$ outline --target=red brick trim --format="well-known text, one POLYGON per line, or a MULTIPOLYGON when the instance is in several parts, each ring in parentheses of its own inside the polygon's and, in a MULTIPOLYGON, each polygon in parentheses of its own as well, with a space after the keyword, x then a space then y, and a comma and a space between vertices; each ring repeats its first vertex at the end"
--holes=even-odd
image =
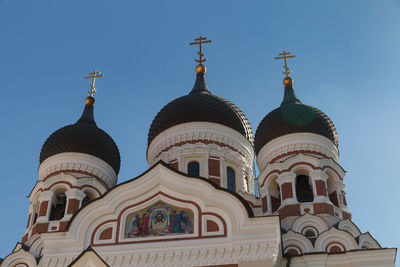
POLYGON ((108 190, 109 190, 109 186, 99 177, 91 173, 83 171, 78 170, 74 170, 64 169, 65 170, 61 170, 53 172, 47 175, 43 180, 44 181, 45 181, 52 176, 57 175, 64 172, 73 173, 78 173, 91 176, 92 177, 93 177, 99 182, 108 190))
POLYGON ((79 208, 80 200, 76 199, 69 199, 68 202, 67 214, 74 214, 79 208))
POLYGON ((327 155, 322 153, 310 150, 295 150, 297 151, 293 151, 282 154, 274 158, 269 162, 272 163, 273 163, 281 158, 291 155, 296 155, 300 153, 305 154, 313 154, 325 157, 326 158, 330 158, 327 155))
POLYGON ((101 232, 100 237, 99 235, 99 240, 108 240, 112 239, 112 230, 113 228, 111 227, 109 227, 107 228, 101 232))
POLYGON ((211 220, 207 220, 206 222, 207 226, 207 232, 217 232, 219 231, 219 227, 217 223, 211 220))
POLYGON ((332 205, 325 203, 313 203, 314 213, 315 214, 328 214, 332 216, 334 216, 334 209, 332 205))
POLYGON ((327 196, 327 194, 326 183, 324 181, 320 180, 315 180, 316 189, 317 193, 317 195, 323 196, 327 196))
POLYGON ((291 247, 293 247, 297 248, 300 252, 301 253, 297 255, 299 255, 303 254, 303 252, 301 248, 295 245, 292 244, 287 246, 283 249, 284 254, 285 252, 285 250, 291 247))
POLYGON ((117 219, 111 220, 106 221, 98 225, 94 230, 91 237, 91 246, 106 246, 122 244, 147 243, 152 242, 159 242, 181 240, 187 240, 207 238, 211 238, 226 237, 227 235, 227 226, 225 221, 220 215, 211 212, 203 213, 202 214, 200 206, 196 203, 192 201, 177 198, 160 191, 157 193, 142 201, 132 205, 125 207, 119 214, 117 219), (197 209, 198 213, 198 236, 194 237, 187 237, 164 239, 156 239, 136 241, 120 241, 119 239, 121 226, 122 226, 121 218, 127 209, 140 205, 152 199, 158 195, 162 195, 166 197, 179 202, 188 203, 192 205, 197 209), (202 215, 211 215, 216 217, 220 219, 223 224, 224 228, 224 234, 219 235, 207 236, 202 235, 202 215), (96 233, 101 226, 110 222, 117 222, 117 225, 115 242, 111 243, 103 244, 94 244, 94 238, 96 233))
POLYGON ((209 159, 208 162, 209 175, 220 177, 220 160, 213 159, 209 159))
POLYGON ((343 180, 337 172, 331 167, 326 165, 322 167, 317 167, 308 162, 297 162, 293 164, 288 168, 283 170, 281 170, 275 169, 269 172, 265 177, 265 178, 260 187, 263 187, 267 179, 271 174, 275 173, 279 175, 280 173, 291 171, 295 166, 300 165, 305 165, 309 166, 314 170, 321 170, 330 169, 336 173, 341 180, 343 180))
POLYGON ((155 156, 155 158, 159 157, 159 155, 168 150, 174 147, 183 146, 181 145, 189 144, 202 143, 207 145, 210 144, 215 144, 221 147, 227 147, 232 150, 236 152, 237 152, 244 157, 245 157, 241 152, 233 147, 223 143, 210 140, 203 139, 199 139, 197 140, 192 140, 176 143, 164 149, 155 156))
POLYGON ((31 236, 37 233, 43 233, 48 231, 48 227, 49 223, 37 223, 33 226, 31 236))
POLYGON ((23 235, 22 239, 22 243, 26 243, 26 242, 28 238, 28 233, 27 233, 23 235))
POLYGON ((267 212, 268 210, 267 198, 265 195, 262 199, 262 210, 263 212, 267 212))
MULTIPOLYGON (((330 243, 326 246, 326 247, 325 251, 329 253, 345 252, 346 250, 345 246, 339 242, 332 242, 330 243), (328 251, 328 247, 331 245, 334 245, 332 244, 337 245, 339 246, 336 246, 340 248, 343 250, 339 251, 328 251)), ((334 247, 336 247, 334 246, 329 249, 332 249, 334 247)))
POLYGON ((209 180, 213 182, 219 186, 220 186, 220 182, 221 182, 219 178, 214 178, 210 177, 209 180))
POLYGON ((47 214, 48 207, 49 201, 46 200, 46 201, 41 202, 40 205, 39 212, 39 216, 46 216, 47 214))
POLYGON ((32 215, 33 214, 29 213, 28 220, 26 228, 28 228, 30 224, 30 222, 32 215))
POLYGON ((68 223, 68 221, 61 221, 59 227, 59 231, 61 231, 65 230, 68 223))
POLYGON ((300 204, 295 204, 291 205, 287 205, 282 207, 279 211, 279 215, 281 220, 287 217, 292 216, 299 216, 301 215, 300 208, 300 204))
POLYGON ((29 265, 25 263, 21 262, 19 262, 15 264, 14 267, 15 267, 19 265, 23 265, 27 267, 29 267, 29 265))
POLYGON ((283 183, 281 187, 282 195, 282 200, 289 198, 292 198, 293 197, 293 193, 292 184, 291 182, 287 183, 283 183))
POLYGON ((81 189, 86 188, 91 188, 96 191, 99 195, 101 195, 100 191, 98 189, 91 185, 73 186, 72 184, 66 181, 59 181, 52 184, 48 187, 46 188, 42 188, 37 191, 40 192, 48 191, 53 187, 58 184, 65 184, 69 186, 69 188, 73 189, 75 188, 83 190, 81 189))

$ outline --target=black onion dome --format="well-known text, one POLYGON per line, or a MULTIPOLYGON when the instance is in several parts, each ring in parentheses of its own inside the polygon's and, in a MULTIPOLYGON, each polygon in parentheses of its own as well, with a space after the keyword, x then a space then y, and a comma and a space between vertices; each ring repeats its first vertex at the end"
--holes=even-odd
POLYGON ((88 97, 88 100, 81 117, 75 124, 72 124, 59 129, 50 135, 42 147, 40 155, 40 163, 52 156, 60 153, 69 152, 76 152, 88 154, 99 158, 108 163, 114 170, 118 174, 120 167, 120 156, 118 147, 114 141, 106 132, 99 128, 98 128, 94 119, 93 110, 94 98, 88 97))
POLYGON ((191 92, 187 95, 178 98, 169 103, 161 109, 154 119, 150 127, 148 135, 148 146, 156 136, 165 130, 179 124, 191 122, 211 122, 221 124, 234 129, 248 139, 251 144, 253 144, 253 133, 249 121, 240 109, 235 105, 229 101, 221 97, 214 95, 209 91, 205 80, 205 76, 204 72, 198 72, 197 75, 195 84, 191 92))
POLYGON ((338 146, 338 137, 336 129, 333 123, 328 116, 318 109, 312 106, 303 104, 296 96, 292 85, 292 81, 289 77, 284 79, 288 81, 285 87, 285 92, 283 101, 279 107, 266 115, 258 126, 255 136, 255 151, 257 155, 265 144, 274 139, 287 134, 305 132, 313 133, 321 135, 331 140, 337 148, 338 146))

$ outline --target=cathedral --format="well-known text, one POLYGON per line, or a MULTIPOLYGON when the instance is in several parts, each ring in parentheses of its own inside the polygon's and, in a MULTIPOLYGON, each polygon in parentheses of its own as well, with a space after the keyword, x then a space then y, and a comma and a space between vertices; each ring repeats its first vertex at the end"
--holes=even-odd
POLYGON ((154 266, 299 267, 342 266, 346 267, 367 266, 395 266, 396 248, 382 248, 369 232, 362 233, 353 222, 351 213, 347 205, 344 180, 346 171, 339 165, 338 134, 331 119, 318 108, 305 104, 296 96, 287 60, 295 56, 285 51, 275 58, 284 61, 282 100, 273 111, 265 110, 265 116, 254 133, 246 116, 236 105, 209 90, 205 79, 206 71, 202 46, 211 41, 201 36, 191 44, 199 46, 194 86, 187 94, 169 102, 155 116, 148 131, 147 152, 148 170, 125 182, 119 184, 120 156, 118 146, 107 132, 98 127, 94 115, 95 79, 104 76, 96 70, 86 77, 92 80, 90 94, 86 99, 81 117, 74 123, 58 129, 47 138, 41 149, 37 181, 29 195, 30 206, 27 215, 27 223, 21 241, 17 243, 11 254, 0 260, 0 267, 59 267, 154 266), (255 163, 260 171, 256 176, 255 163))

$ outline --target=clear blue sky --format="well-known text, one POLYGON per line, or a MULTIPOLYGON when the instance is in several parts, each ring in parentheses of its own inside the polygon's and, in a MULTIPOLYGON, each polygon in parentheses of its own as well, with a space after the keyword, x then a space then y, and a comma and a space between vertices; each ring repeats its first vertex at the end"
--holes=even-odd
POLYGON ((383 247, 399 247, 400 234, 398 230, 400 194, 399 152, 400 112, 400 87, 398 79, 400 68, 400 2, 395 0, 281 1, 186 0, 118 1, 103 0, 67 1, 0 0, 0 63, 1 173, 0 202, 1 220, 0 257, 6 256, 21 238, 27 222, 29 202, 26 197, 36 182, 40 149, 46 138, 56 129, 76 121, 82 111, 89 84, 83 77, 95 68, 104 73, 105 77, 97 82, 95 115, 97 124, 111 135, 119 146, 122 160, 119 182, 138 176, 147 169, 146 154, 147 134, 151 121, 159 110, 170 101, 189 92, 194 83, 195 49, 187 44, 199 35, 205 35, 214 41, 205 48, 208 84, 213 93, 225 97, 240 107, 250 120, 254 131, 263 117, 280 104, 283 95, 282 78, 282 63, 272 59, 285 48, 298 56, 290 62, 297 95, 305 103, 313 105, 324 111, 335 123, 339 134, 340 164, 348 171, 345 179, 348 202, 354 221, 363 232, 369 231, 383 247))

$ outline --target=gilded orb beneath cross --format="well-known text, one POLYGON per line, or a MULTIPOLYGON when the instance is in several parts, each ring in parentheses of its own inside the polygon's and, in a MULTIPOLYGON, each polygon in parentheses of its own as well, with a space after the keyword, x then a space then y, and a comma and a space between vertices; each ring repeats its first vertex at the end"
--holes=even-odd
POLYGON ((201 73, 199 72, 203 73, 206 73, 206 67, 204 65, 200 64, 196 66, 196 73, 201 73))

